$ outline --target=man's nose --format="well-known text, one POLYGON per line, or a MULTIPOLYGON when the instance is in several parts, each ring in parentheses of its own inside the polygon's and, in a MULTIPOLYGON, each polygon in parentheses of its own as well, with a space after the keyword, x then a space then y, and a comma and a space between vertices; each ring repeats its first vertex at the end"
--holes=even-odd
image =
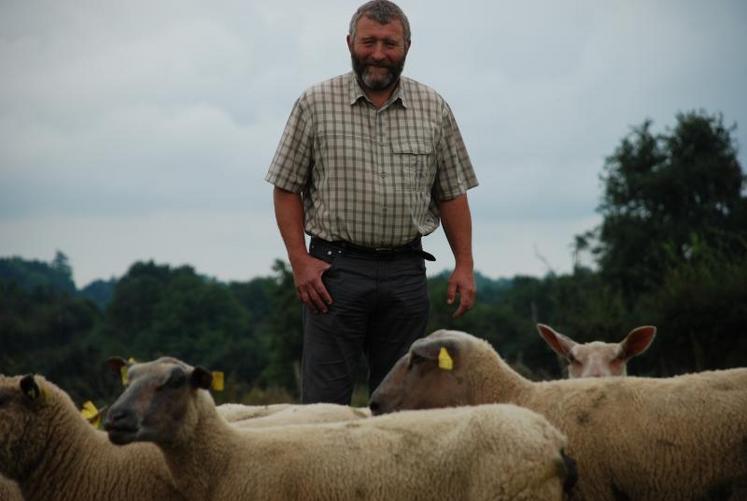
POLYGON ((386 59, 386 54, 385 54, 383 42, 375 43, 371 54, 371 58, 380 61, 386 59))

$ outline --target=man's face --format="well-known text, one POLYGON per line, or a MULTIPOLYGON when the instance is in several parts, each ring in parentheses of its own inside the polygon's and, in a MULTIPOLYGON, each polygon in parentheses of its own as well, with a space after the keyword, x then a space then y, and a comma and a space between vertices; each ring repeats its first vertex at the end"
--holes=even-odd
POLYGON ((402 71, 409 46, 405 40, 402 24, 397 18, 386 24, 381 24, 363 15, 358 21, 354 40, 348 35, 348 44, 351 55, 353 69, 364 88, 375 91, 385 90, 392 86, 397 80, 402 71))

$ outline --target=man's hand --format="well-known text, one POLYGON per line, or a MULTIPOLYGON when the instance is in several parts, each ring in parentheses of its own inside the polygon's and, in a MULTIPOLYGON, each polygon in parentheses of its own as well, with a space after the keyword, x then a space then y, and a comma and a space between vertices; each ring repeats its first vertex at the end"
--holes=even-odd
POLYGON ((323 273, 332 266, 328 262, 312 257, 308 253, 291 260, 291 265, 298 298, 314 313, 326 313, 328 310, 328 305, 332 304, 332 298, 323 283, 322 278, 323 273))
POLYGON ((453 304, 458 294, 459 298, 459 303, 457 308, 453 315, 455 319, 460 317, 474 306, 476 294, 476 289, 473 272, 463 268, 456 268, 448 280, 447 297, 447 304, 453 304))

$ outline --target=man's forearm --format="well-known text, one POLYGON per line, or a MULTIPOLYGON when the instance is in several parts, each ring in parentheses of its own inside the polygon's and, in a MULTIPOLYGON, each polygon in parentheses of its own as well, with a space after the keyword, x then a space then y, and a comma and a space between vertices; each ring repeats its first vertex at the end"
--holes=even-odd
POLYGON ((471 271, 473 267, 472 242, 472 230, 471 215, 468 202, 467 195, 465 194, 450 200, 446 200, 439 202, 439 209, 443 227, 447 238, 455 258, 456 267, 464 267, 471 271))
POLYGON ((273 200, 276 220, 287 251, 289 260, 292 262, 299 256, 306 254, 306 250, 304 234, 304 211, 303 202, 300 194, 288 191, 275 187, 273 191, 273 200))

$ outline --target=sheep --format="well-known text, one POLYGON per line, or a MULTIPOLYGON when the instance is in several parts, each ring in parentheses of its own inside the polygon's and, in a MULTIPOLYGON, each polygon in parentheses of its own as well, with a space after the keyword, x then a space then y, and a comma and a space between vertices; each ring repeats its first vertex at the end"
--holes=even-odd
POLYGON ((315 403, 313 404, 295 405, 291 404, 286 408, 265 416, 237 419, 238 415, 233 415, 233 420, 227 420, 230 424, 242 428, 254 428, 300 424, 327 423, 342 421, 349 421, 371 417, 370 408, 359 408, 336 404, 326 403, 315 403))
POLYGON ((211 373, 199 367, 194 368, 172 357, 129 366, 128 387, 111 407, 104 424, 114 444, 148 441, 156 443, 163 452, 179 490, 190 499, 327 500, 369 499, 386 500, 466 499, 473 500, 545 500, 562 498, 564 481, 572 482, 572 463, 563 454, 564 436, 536 413, 512 405, 493 405, 432 411, 418 411, 356 421, 240 430, 228 424, 217 412, 209 392, 211 373))
POLYGON ((634 329, 619 343, 610 343, 595 341, 581 344, 543 324, 537 324, 538 331, 547 344, 566 362, 568 378, 590 377, 627 376, 627 362, 632 358, 646 351, 652 342, 656 332, 656 326, 642 326, 634 329))
POLYGON ((295 404, 285 403, 262 405, 248 405, 236 403, 224 403, 216 407, 217 412, 223 416, 228 422, 236 422, 264 417, 284 411, 290 408, 295 404))
POLYGON ((579 479, 574 493, 578 499, 601 500, 654 500, 723 499, 747 480, 747 369, 743 368, 699 373, 661 379, 632 377, 618 378, 589 378, 536 382, 529 381, 514 371, 486 341, 463 332, 440 330, 413 343, 410 349, 394 366, 371 396, 370 405, 374 415, 401 410, 492 403, 510 403, 528 408, 542 414, 568 437, 568 454, 577 461, 579 479), (449 356, 451 369, 439 367, 439 354, 449 356))
POLYGON ((62 501, 88 499, 124 500, 143 499, 156 499, 163 501, 183 499, 177 491, 161 454, 152 444, 136 444, 132 447, 118 448, 109 442, 106 433, 96 430, 84 420, 68 395, 41 375, 9 376, 0 376, 0 474, 16 482, 25 500, 62 501))
POLYGON ((302 404, 275 404, 260 406, 256 406, 231 403, 226 403, 216 407, 217 412, 232 425, 242 428, 249 427, 255 428, 293 424, 303 424, 346 421, 370 417, 371 413, 368 407, 360 408, 328 403, 302 404))

